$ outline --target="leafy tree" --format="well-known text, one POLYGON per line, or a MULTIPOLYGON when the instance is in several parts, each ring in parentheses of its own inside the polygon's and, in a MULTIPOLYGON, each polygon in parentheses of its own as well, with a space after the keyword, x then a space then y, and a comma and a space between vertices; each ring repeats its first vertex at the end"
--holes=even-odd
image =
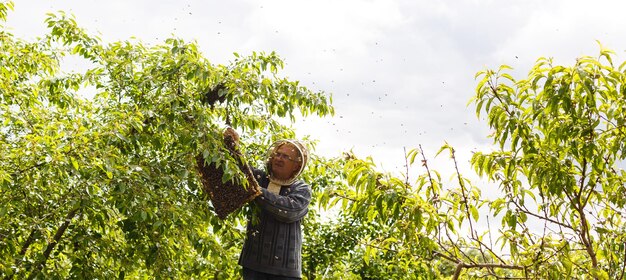
MULTIPOLYGON (((237 278, 239 268, 236 262, 243 235, 244 212, 238 212, 225 222, 218 220, 200 189, 194 162, 195 155, 202 153, 207 161, 216 162, 226 170, 226 180, 241 176, 232 158, 226 153, 221 140, 222 129, 226 123, 248 134, 251 160, 257 160, 273 138, 294 135, 282 120, 294 120, 297 115, 327 115, 333 113, 329 97, 322 92, 313 92, 277 74, 284 64, 276 54, 254 53, 248 56, 236 55, 230 66, 212 65, 198 50, 196 44, 168 38, 163 45, 147 46, 140 42, 126 41, 105 44, 80 28, 72 17, 60 13, 48 15, 46 20, 50 33, 32 42, 17 39, 0 25, 0 154, 0 273, 5 279, 62 278, 110 279, 115 278, 237 278), (64 72, 60 65, 67 57, 80 57, 88 67, 79 72, 64 72)), ((0 6, 0 18, 3 22, 13 3, 4 1, 0 6)))
MULTIPOLYGON (((408 151, 406 157, 408 171, 402 176, 378 172, 372 159, 358 159, 349 153, 342 164, 345 184, 334 184, 321 195, 321 205, 337 205, 341 212, 356 230, 341 238, 356 242, 355 249, 343 251, 352 256, 361 256, 364 262, 350 261, 350 257, 339 258, 352 265, 334 265, 334 269, 356 278, 441 279, 521 278, 526 279, 624 279, 626 270, 625 225, 623 221, 626 172, 622 170, 625 155, 626 63, 615 66, 613 52, 601 47, 599 57, 580 57, 573 66, 554 65, 551 59, 540 58, 525 79, 517 80, 507 73, 509 66, 479 72, 476 96, 472 100, 479 117, 485 113, 497 150, 490 152, 476 152, 470 162, 479 175, 489 179, 502 195, 495 199, 484 199, 479 188, 459 172, 454 148, 445 144, 439 152, 448 154, 452 160, 453 180, 448 182, 430 165, 421 147, 408 151), (494 225, 489 217, 501 218, 501 224, 494 225), (417 163, 422 170, 416 176, 412 168, 417 163)), ((330 235, 322 243, 330 245, 330 235)))
POLYGON ((491 137, 501 150, 489 153, 475 153, 472 163, 478 172, 497 182, 505 197, 490 202, 490 207, 496 214, 504 210, 502 242, 508 245, 517 263, 525 266, 532 277, 566 276, 576 278, 586 275, 599 279, 623 279, 625 265, 624 224, 621 218, 626 200, 624 196, 626 173, 619 167, 626 156, 624 116, 626 112, 625 63, 616 67, 613 62, 613 52, 600 46, 600 57, 580 57, 572 67, 554 65, 552 59, 540 58, 526 79, 517 81, 504 71, 509 67, 503 66, 497 71, 484 71, 478 74, 481 78, 475 99, 477 113, 485 112, 490 126, 495 130, 491 137), (532 230, 531 223, 542 223, 542 231, 532 230))
MULTIPOLYGON (((278 74, 284 63, 275 53, 236 54, 229 65, 212 65, 199 51, 197 45, 174 38, 152 47, 135 40, 106 43, 82 30, 73 18, 60 13, 46 17, 50 33, 32 42, 17 39, 0 24, 0 276, 5 279, 64 278, 152 278, 239 279, 238 255, 243 237, 247 207, 219 221, 200 187, 193 160, 198 153, 225 170, 224 180, 238 180, 242 175, 222 144, 222 129, 227 124, 245 133, 242 144, 249 162, 263 164, 266 148, 274 139, 295 136, 288 124, 300 116, 333 114, 330 97, 322 92, 314 92, 278 74), (69 57, 82 59, 86 70, 67 72, 60 65, 69 57)), ((305 221, 304 279, 624 279, 626 267, 624 208, 625 173, 622 169, 625 155, 626 64, 614 65, 614 53, 601 47, 599 57, 580 57, 573 66, 554 65, 552 59, 540 58, 525 79, 513 79, 507 66, 479 72, 477 90, 472 102, 479 117, 484 115, 493 131, 495 151, 474 153, 471 164, 478 174, 492 181, 492 186, 478 187, 459 170, 454 148, 445 144, 435 156, 449 155, 453 180, 445 180, 420 146, 406 152, 406 172, 398 175, 378 171, 372 158, 359 159, 351 152, 329 159, 314 156, 304 175, 314 192, 311 210, 305 221), (481 194, 496 187, 503 195, 491 200, 481 194)), ((4 22, 13 2, 0 2, 0 22, 4 22)))

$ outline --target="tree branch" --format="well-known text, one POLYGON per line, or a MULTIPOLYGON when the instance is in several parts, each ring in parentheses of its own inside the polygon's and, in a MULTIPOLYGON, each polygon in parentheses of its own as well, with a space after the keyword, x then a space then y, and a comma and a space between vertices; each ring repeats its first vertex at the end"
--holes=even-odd
MULTIPOLYGON (((19 267, 21 265, 23 258, 31 244, 35 241, 35 237, 36 229, 32 229, 29 235, 23 245, 19 253, 18 252, 18 256, 15 260, 15 267, 19 267)), ((7 274, 4 279, 8 280, 13 278, 13 274, 7 274)))
POLYGON ((525 267, 515 265, 497 264, 489 264, 485 263, 477 264, 470 264, 459 262, 456 267, 455 272, 452 278, 454 280, 458 280, 461 273, 463 269, 478 268, 486 268, 490 269, 497 268, 509 269, 520 270, 525 270, 525 267))
POLYGON ((547 221, 566 228, 574 230, 573 229, 573 227, 569 225, 563 223, 556 220, 550 219, 549 217, 545 216, 541 216, 530 211, 526 208, 519 205, 517 201, 511 201, 516 205, 517 209, 526 214, 537 218, 542 220, 547 221))
POLYGON ((626 244, 624 244, 624 261, 622 263, 622 272, 618 279, 624 279, 624 271, 626 271, 626 244))
MULTIPOLYGON (((431 172, 427 163, 423 149, 420 143, 419 147, 420 153, 422 156, 422 166, 424 166, 426 170, 427 174, 430 184, 431 188, 434 188, 434 180, 433 180, 431 172)), ((439 203, 438 194, 433 190, 433 196, 431 199, 432 204, 437 207, 439 203)))
POLYGON ((78 212, 79 208, 78 207, 73 209, 66 215, 63 223, 57 230, 52 241, 48 245, 43 253, 43 255, 39 262, 35 264, 33 269, 31 273, 27 279, 30 280, 34 279, 40 272, 44 268, 47 261, 51 253, 56 246, 59 242, 70 224, 72 220, 78 212))
POLYGON ((405 173, 406 171, 405 185, 408 186, 409 184, 409 166, 407 154, 406 149, 406 147, 403 147, 405 162, 405 173))
POLYGON ((579 191, 576 196, 571 202, 576 211, 580 216, 581 227, 580 237, 590 258, 592 263, 592 267, 597 268, 598 264, 596 256, 590 236, 590 230, 587 223, 587 219, 584 210, 585 205, 582 201, 582 194, 584 187, 584 183, 586 175, 587 162, 587 158, 583 158, 582 167, 581 177, 579 183, 579 191))

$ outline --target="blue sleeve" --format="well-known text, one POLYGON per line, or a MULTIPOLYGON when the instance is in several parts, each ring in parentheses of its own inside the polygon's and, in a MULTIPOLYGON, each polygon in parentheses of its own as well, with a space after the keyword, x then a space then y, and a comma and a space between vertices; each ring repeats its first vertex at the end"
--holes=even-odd
POLYGON ((262 194, 255 199, 256 204, 262 209, 266 211, 277 220, 287 223, 292 223, 301 220, 308 212, 308 208, 311 198, 311 190, 309 186, 302 182, 297 182, 285 196, 273 194, 265 188, 261 188, 262 194))

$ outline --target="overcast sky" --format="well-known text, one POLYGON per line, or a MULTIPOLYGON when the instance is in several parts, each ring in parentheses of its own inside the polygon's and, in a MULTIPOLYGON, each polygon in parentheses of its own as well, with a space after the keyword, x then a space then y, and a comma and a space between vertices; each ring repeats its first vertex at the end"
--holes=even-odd
POLYGON ((233 52, 245 55, 255 51, 276 52, 287 62, 283 74, 315 91, 324 91, 333 94, 336 116, 332 118, 300 120, 296 125, 299 135, 309 134, 320 141, 316 152, 326 156, 333 156, 351 149, 360 156, 370 155, 386 171, 399 170, 404 162, 404 148, 411 149, 421 144, 431 158, 446 141, 456 148, 465 167, 471 151, 489 149, 488 128, 485 122, 477 119, 472 105, 466 105, 474 93, 477 82, 473 79, 477 71, 506 64, 515 68, 514 76, 521 80, 539 57, 553 57, 559 64, 572 65, 577 57, 584 55, 598 56, 599 50, 596 40, 617 52, 619 62, 623 61, 626 48, 626 2, 603 0, 590 1, 552 0, 391 0, 387 1, 337 0, 300 1, 294 0, 253 1, 249 0, 208 1, 162 0, 55 1, 43 0, 15 0, 15 11, 9 13, 8 25, 13 34, 24 39, 32 39, 46 33, 44 22, 46 13, 62 10, 75 15, 78 23, 92 34, 98 34, 106 42, 136 38, 151 45, 163 42, 166 38, 177 37, 190 41, 195 39, 206 57, 215 64, 226 64, 234 58, 233 52))

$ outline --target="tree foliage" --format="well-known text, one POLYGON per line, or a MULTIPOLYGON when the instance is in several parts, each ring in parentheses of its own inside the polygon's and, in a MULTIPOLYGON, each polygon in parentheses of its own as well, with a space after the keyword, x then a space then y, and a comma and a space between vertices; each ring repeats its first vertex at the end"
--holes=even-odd
MULTIPOLYGON (((201 189, 193 159, 198 154, 224 169, 224 180, 237 180, 242 175, 222 142, 222 130, 227 124, 244 133, 241 143, 250 163, 262 165, 267 147, 274 139, 296 136, 287 124, 299 117, 333 115, 330 96, 312 91, 279 74, 284 62, 274 53, 235 54, 229 65, 212 65, 194 43, 172 38, 152 47, 137 41, 104 42, 80 28, 73 17, 61 13, 47 15, 49 33, 31 42, 16 38, 0 24, 0 263, 0 276, 5 279, 64 278, 136 279, 147 278, 239 279, 237 260, 243 237, 248 206, 223 220, 218 219, 201 189), (85 69, 67 71, 65 61, 79 58, 85 69)), ((380 172, 372 158, 359 158, 349 151, 330 159, 313 156, 303 178, 312 185, 314 195, 310 212, 304 222, 304 279, 623 279, 626 266, 624 210, 625 173, 620 167, 625 163, 626 64, 614 65, 615 54, 601 46, 599 57, 579 57, 573 66, 554 65, 552 59, 540 58, 525 79, 514 79, 508 66, 479 72, 474 103, 478 117, 485 117, 493 131, 494 151, 473 153, 471 167, 491 183, 480 187, 459 170, 455 148, 446 144, 434 155, 429 155, 419 146, 406 152, 404 175, 380 172), (428 160, 434 156, 449 156, 450 166, 436 168, 428 160), (482 192, 499 193, 495 198, 482 192)), ((4 22, 14 3, 0 2, 0 22, 4 22)))
POLYGON ((540 58, 525 80, 516 80, 506 73, 507 67, 503 66, 497 71, 485 71, 478 74, 481 79, 474 99, 478 115, 485 113, 490 125, 494 130, 492 137, 501 150, 490 153, 475 153, 472 163, 478 172, 497 182, 505 197, 492 201, 491 208, 494 212, 506 211, 502 225, 503 236, 501 241, 510 247, 511 252, 520 252, 512 259, 527 267, 528 273, 534 276, 565 275, 573 278, 589 275, 599 279, 620 279, 624 277, 624 224, 621 217, 624 210, 625 173, 622 168, 626 155, 624 118, 626 111, 625 63, 617 66, 613 63, 614 53, 600 46, 599 57, 580 57, 572 67, 554 65, 551 59, 540 58), (530 226, 540 224, 539 230, 530 226))
POLYGON ((345 237, 357 243, 353 250, 344 250, 350 257, 339 258, 348 261, 355 256, 362 256, 363 262, 350 262, 359 270, 353 274, 358 279, 404 278, 431 279, 449 278, 454 279, 507 278, 536 279, 623 279, 626 271, 625 225, 623 221, 626 172, 622 169, 625 157, 626 63, 614 65, 614 53, 600 46, 599 57, 580 57, 573 66, 554 65, 551 59, 540 58, 525 79, 517 80, 507 73, 511 68, 505 65, 498 69, 481 71, 475 97, 471 100, 479 117, 484 114, 493 132, 495 151, 474 153, 470 164, 478 174, 492 183, 479 188, 460 172, 453 147, 445 144, 438 153, 450 155, 453 181, 442 180, 442 175, 430 166, 421 146, 406 153, 407 166, 419 165, 422 169, 415 181, 409 181, 409 175, 416 176, 409 168, 403 177, 379 173, 371 159, 358 159, 349 154, 342 164, 345 184, 326 189, 322 203, 339 204, 342 214, 351 226, 360 229, 345 237), (482 195, 482 191, 498 192, 502 195, 489 198, 482 195))
MULTIPOLYGON (((281 118, 295 119, 297 112, 324 116, 333 112, 329 97, 321 92, 313 92, 277 74, 284 64, 276 54, 254 53, 248 56, 236 55, 230 66, 212 65, 198 50, 197 45, 173 38, 158 46, 147 46, 140 42, 123 41, 106 44, 82 30, 73 18, 61 13, 48 15, 46 22, 51 32, 32 43, 17 39, 4 29, 0 35, 0 111, 2 123, 0 130, 0 187, 0 273, 6 278, 78 278, 95 279, 155 277, 172 278, 227 278, 237 274, 236 261, 242 239, 243 212, 226 221, 218 221, 201 189, 194 167, 194 156, 201 152, 207 161, 216 162, 226 170, 225 181, 240 176, 236 164, 223 147, 220 133, 226 123, 247 133, 259 145, 248 147, 251 153, 262 150, 273 138, 292 136, 293 132, 281 122, 281 118), (80 57, 88 67, 83 71, 65 72, 61 67, 64 59, 80 57), (268 129, 272 134, 257 134, 268 129)), ((4 15, 12 3, 4 3, 1 7, 4 15)))

